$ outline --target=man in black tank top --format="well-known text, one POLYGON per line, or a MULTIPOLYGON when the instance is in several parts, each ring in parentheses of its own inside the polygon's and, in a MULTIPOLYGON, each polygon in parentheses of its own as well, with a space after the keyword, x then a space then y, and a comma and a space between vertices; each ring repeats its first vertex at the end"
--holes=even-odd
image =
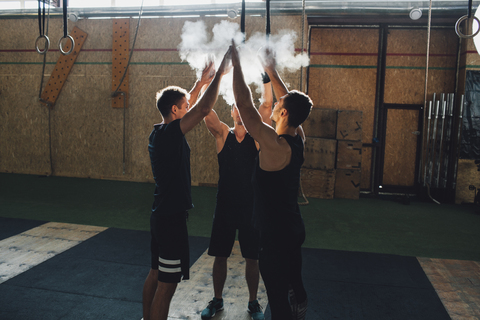
MULTIPOLYGON (((249 292, 249 301, 247 309, 254 320, 263 320, 264 316, 257 299, 257 293, 259 280, 258 257, 259 244, 258 231, 253 228, 252 220, 253 208, 253 191, 251 187, 251 179, 256 157, 258 152, 256 144, 252 137, 247 133, 235 105, 232 105, 231 114, 234 124, 233 128, 220 121, 214 109, 205 119, 207 127, 215 139, 219 166, 219 176, 216 205, 208 254, 215 257, 213 268, 213 275, 214 297, 203 311, 201 315, 202 319, 210 319, 219 311, 223 310, 223 289, 227 275, 227 260, 231 253, 234 243, 237 229, 242 255, 246 260, 245 275, 249 292)), ((263 102, 259 108, 262 118, 270 123, 270 119, 273 96, 270 81, 265 74, 264 81, 263 102)))
POLYGON ((259 144, 259 151, 252 180, 254 189, 254 216, 255 226, 260 232, 259 268, 266 287, 273 320, 305 319, 307 304, 307 295, 304 288, 301 273, 301 246, 305 238, 305 229, 297 201, 298 190, 300 181, 300 169, 303 162, 304 141, 305 137, 301 125, 307 119, 313 104, 309 97, 303 93, 296 91, 288 91, 275 68, 275 60, 272 52, 267 49, 265 53, 264 68, 271 80, 274 92, 277 99, 271 118, 277 124, 275 129, 263 123, 259 114, 253 105, 250 91, 244 80, 239 57, 234 43, 232 43, 233 85, 235 100, 245 127, 250 134, 259 144))
POLYGON ((208 64, 203 72, 202 77, 195 85, 190 94, 182 88, 171 86, 164 89, 157 94, 157 107, 163 118, 163 122, 154 126, 149 138, 148 150, 150 155, 152 170, 155 183, 154 202, 152 208, 150 221, 151 233, 151 268, 143 288, 143 319, 167 320, 170 303, 179 281, 189 279, 189 260, 188 237, 186 222, 187 210, 193 207, 191 199, 190 164, 190 149, 184 135, 195 127, 211 110, 217 99, 221 78, 228 70, 230 63, 230 48, 216 73, 213 63, 208 64), (211 84, 199 101, 195 103, 201 88, 207 83, 211 84))

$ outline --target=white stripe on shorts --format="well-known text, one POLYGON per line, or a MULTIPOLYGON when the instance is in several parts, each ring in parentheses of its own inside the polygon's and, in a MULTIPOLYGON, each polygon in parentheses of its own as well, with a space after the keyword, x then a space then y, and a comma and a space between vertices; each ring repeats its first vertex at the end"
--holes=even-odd
POLYGON ((166 265, 179 265, 181 264, 181 260, 167 260, 160 257, 159 258, 159 262, 166 265))
POLYGON ((167 273, 176 273, 181 272, 181 267, 175 268, 167 268, 160 266, 158 267, 159 271, 161 271, 167 273))

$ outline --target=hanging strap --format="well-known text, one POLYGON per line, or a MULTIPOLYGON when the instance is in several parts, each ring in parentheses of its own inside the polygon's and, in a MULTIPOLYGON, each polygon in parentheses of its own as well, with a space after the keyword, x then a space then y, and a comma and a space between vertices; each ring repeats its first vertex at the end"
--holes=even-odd
POLYGON ((36 51, 40 54, 46 54, 48 51, 50 45, 50 41, 48 37, 45 33, 45 7, 46 5, 44 1, 40 0, 38 0, 38 15, 39 33, 39 37, 37 37, 35 44, 36 51), (43 50, 40 49, 39 45, 39 41, 41 41, 41 39, 45 39, 44 42, 45 42, 43 50), (43 2, 43 13, 42 15, 42 11, 41 2, 43 2))
MULTIPOLYGON (((472 16, 472 0, 469 0, 469 2, 467 10, 467 15, 465 15, 458 19, 455 25, 455 31, 459 37, 465 39, 469 39, 475 37, 480 31, 480 27, 478 28, 476 32, 470 35, 466 35, 461 32, 460 27, 461 23, 465 20, 469 20, 472 16)), ((473 15, 473 19, 476 20, 478 25, 480 26, 480 22, 478 18, 474 16, 473 15)), ((472 29, 473 27, 473 22, 472 24, 472 29)))
POLYGON ((68 34, 68 26, 67 5, 67 0, 63 0, 63 16, 64 36, 60 38, 58 43, 60 52, 64 55, 68 55, 73 52, 74 46, 75 48, 75 43, 73 37, 69 35, 68 34), (61 40, 69 38, 71 42, 71 46, 69 51, 65 51, 63 47, 63 42, 61 40))
POLYGON ((67 0, 63 0, 63 18, 64 34, 64 38, 66 38, 68 36, 67 31, 68 22, 67 17, 67 0))
POLYGON ((268 39, 271 33, 270 22, 270 0, 266 0, 266 33, 267 39, 268 39))
POLYGON ((245 0, 242 0, 242 4, 241 21, 241 31, 244 37, 242 42, 244 43, 246 38, 245 27, 245 0))

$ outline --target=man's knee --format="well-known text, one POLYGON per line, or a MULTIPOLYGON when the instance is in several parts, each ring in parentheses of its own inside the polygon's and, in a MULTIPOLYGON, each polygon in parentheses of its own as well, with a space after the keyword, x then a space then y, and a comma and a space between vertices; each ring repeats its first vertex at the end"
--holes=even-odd
POLYGON ((160 281, 158 281, 157 288, 156 297, 157 295, 162 299, 167 299, 170 301, 176 291, 177 283, 167 283, 160 281))
POLYGON ((245 258, 246 264, 246 269, 249 270, 258 270, 259 268, 258 264, 258 260, 245 258))
POLYGON ((148 276, 148 279, 155 279, 153 280, 158 281, 158 269, 150 269, 148 276))
POLYGON ((227 261, 228 257, 217 257, 219 256, 215 257, 214 263, 218 265, 226 265, 227 263, 227 261))

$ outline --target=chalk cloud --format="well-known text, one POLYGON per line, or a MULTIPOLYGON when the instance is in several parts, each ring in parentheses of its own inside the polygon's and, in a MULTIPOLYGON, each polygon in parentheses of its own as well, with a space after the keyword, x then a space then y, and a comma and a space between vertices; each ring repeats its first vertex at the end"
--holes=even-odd
MULTIPOLYGON (((243 43, 244 36, 241 32, 238 24, 225 20, 213 26, 211 34, 208 33, 205 23, 201 20, 194 22, 190 21, 186 21, 182 29, 181 42, 178 47, 179 53, 182 60, 188 62, 192 69, 196 70, 197 77, 199 77, 205 65, 208 60, 214 60, 217 67, 219 66, 224 55, 230 44, 233 38, 239 47, 238 48, 245 80, 249 84, 255 84, 258 88, 262 88, 262 79, 261 75, 263 69, 257 56, 260 49, 267 45, 267 40, 265 34, 259 33, 255 33, 243 43)), ((297 38, 296 32, 292 30, 281 30, 278 34, 270 35, 268 45, 273 49, 276 55, 277 70, 281 72, 285 71, 292 72, 309 65, 309 56, 305 53, 300 53, 296 54, 294 45, 297 38)), ((233 73, 231 72, 223 77, 220 87, 220 93, 228 104, 234 104, 234 99, 232 86, 233 78, 233 73)))

